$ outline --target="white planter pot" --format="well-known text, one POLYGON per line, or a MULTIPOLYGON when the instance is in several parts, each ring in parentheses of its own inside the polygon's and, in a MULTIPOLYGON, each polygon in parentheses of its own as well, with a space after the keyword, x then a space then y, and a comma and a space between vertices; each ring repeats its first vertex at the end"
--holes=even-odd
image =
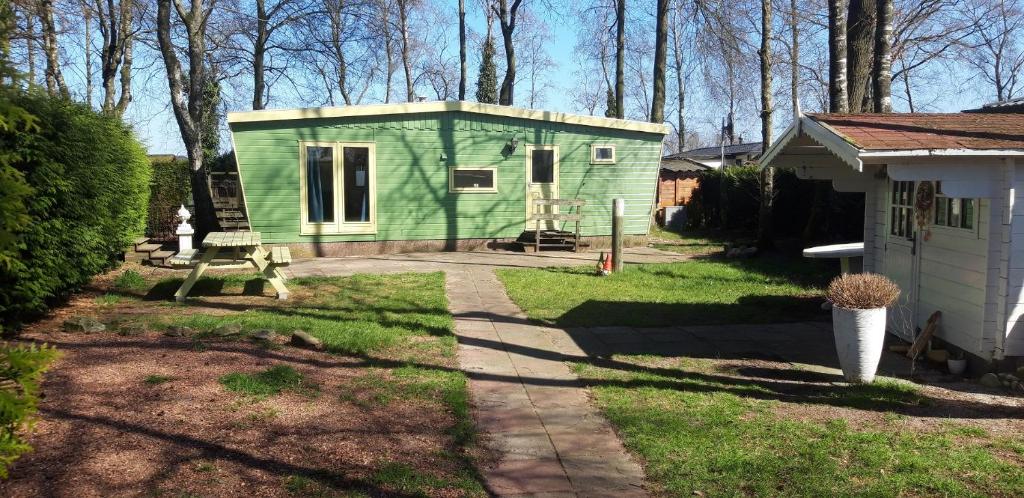
POLYGON ((886 324, 886 308, 868 309, 851 309, 832 306, 835 345, 843 373, 848 382, 861 383, 871 383, 875 376, 883 346, 886 324))
POLYGON ((966 371, 967 363, 967 359, 947 359, 947 366, 950 374, 955 375, 962 375, 966 371))

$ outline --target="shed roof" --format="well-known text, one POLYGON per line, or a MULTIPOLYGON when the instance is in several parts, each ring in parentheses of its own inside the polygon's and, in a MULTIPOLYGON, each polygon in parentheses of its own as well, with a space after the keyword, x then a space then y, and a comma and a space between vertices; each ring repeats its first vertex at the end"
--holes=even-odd
POLYGON ((481 103, 460 101, 432 101, 396 104, 382 104, 273 110, 229 112, 227 118, 228 124, 251 122, 260 122, 347 117, 417 114, 455 111, 570 124, 651 133, 665 135, 669 129, 664 124, 590 116, 481 103))
MULTIPOLYGON (((697 159, 704 159, 719 158, 723 152, 723 146, 711 146, 692 149, 674 154, 664 157, 667 159, 692 158, 697 159)), ((761 142, 749 142, 729 145, 724 145, 724 153, 726 157, 730 157, 749 154, 755 155, 759 155, 761 151, 761 142)))
POLYGON ((957 149, 984 150, 1011 149, 1024 149, 1024 114, 939 113, 873 114, 807 114, 811 118, 862 151, 878 151, 957 149))
POLYGON ((672 156, 664 156, 661 162, 661 169, 683 172, 704 171, 712 169, 711 167, 688 158, 681 158, 672 156))

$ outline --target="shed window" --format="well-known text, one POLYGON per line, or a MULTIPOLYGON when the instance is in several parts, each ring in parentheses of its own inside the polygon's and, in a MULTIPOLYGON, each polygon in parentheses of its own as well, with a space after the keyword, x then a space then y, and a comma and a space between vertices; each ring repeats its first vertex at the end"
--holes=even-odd
POLYGON ((614 164, 616 161, 614 145, 601 145, 595 144, 591 146, 591 163, 596 164, 614 164))
POLYGON ((450 192, 497 192, 497 184, 496 180, 497 172, 496 168, 450 168, 450 192))
POLYGON ((307 218, 308 223, 334 223, 334 174, 333 147, 306 146, 307 218))
POLYGON ((949 198, 941 194, 941 182, 937 182, 937 194, 935 202, 935 212, 934 225, 939 226, 967 229, 973 230, 977 203, 976 199, 949 198))
POLYGON ((890 234, 896 236, 905 237, 911 240, 914 236, 914 230, 913 226, 914 218, 914 191, 915 183, 911 181, 893 181, 891 187, 890 212, 890 234))

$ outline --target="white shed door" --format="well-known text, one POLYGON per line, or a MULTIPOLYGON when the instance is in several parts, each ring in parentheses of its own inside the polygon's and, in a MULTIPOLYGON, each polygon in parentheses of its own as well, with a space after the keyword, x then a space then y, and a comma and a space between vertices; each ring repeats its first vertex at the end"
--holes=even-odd
POLYGON ((897 284, 901 290, 899 300, 887 313, 888 330, 908 341, 913 341, 916 323, 918 275, 919 263, 917 243, 918 234, 915 228, 914 213, 914 193, 915 183, 908 181, 891 181, 889 192, 889 206, 884 261, 885 274, 897 284))

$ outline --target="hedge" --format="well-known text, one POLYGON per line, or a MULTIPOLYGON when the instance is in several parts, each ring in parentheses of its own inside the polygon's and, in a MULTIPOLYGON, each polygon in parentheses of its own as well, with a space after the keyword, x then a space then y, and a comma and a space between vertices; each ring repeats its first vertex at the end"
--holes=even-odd
MULTIPOLYGON (((830 183, 802 180, 790 169, 776 169, 773 220, 774 233, 778 237, 799 237, 811 241, 838 241, 860 240, 863 235, 863 194, 835 192, 830 183), (809 217, 816 202, 819 215, 808 228, 809 217)), ((701 172, 699 186, 693 192, 688 209, 688 228, 720 230, 747 233, 752 237, 756 236, 760 198, 760 168, 756 166, 739 166, 701 172), (721 199, 722 186, 725 186, 725 202, 721 199), (725 207, 724 223, 721 210, 725 207)))
POLYGON ((152 179, 150 187, 151 194, 148 211, 148 217, 146 235, 156 240, 165 241, 174 240, 178 221, 177 212, 181 205, 190 206, 192 202, 190 176, 190 167, 187 160, 170 159, 172 160, 153 160, 152 165, 152 179))
MULTIPOLYGON (((41 313, 55 300, 63 298, 89 281, 92 276, 110 267, 118 256, 145 228, 151 170, 144 150, 129 128, 117 119, 100 115, 85 105, 32 92, 15 94, 6 103, 30 110, 36 120, 34 129, 17 128, 0 130, 0 149, 11 154, 10 166, 19 173, 32 193, 20 201, 29 222, 12 233, 16 240, 8 253, 7 265, 0 266, 0 326, 7 330, 17 327, 23 321, 41 313)), ((5 174, 0 180, 6 184, 9 180, 5 174)))

